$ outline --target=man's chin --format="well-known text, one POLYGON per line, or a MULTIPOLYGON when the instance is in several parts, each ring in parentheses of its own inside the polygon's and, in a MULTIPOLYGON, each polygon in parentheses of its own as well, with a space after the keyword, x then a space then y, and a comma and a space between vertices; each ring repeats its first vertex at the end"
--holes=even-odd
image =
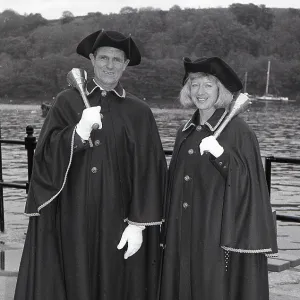
POLYGON ((103 78, 99 79, 95 78, 95 80, 100 86, 104 86, 102 87, 104 88, 108 86, 113 88, 114 87, 117 85, 118 81, 114 80, 116 79, 103 78))

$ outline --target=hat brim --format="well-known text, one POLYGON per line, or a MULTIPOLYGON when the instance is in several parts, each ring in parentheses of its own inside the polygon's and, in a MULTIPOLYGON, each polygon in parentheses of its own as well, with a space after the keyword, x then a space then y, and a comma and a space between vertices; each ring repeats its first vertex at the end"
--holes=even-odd
POLYGON ((127 37, 120 33, 116 31, 109 31, 99 30, 89 35, 82 40, 78 45, 76 51, 78 54, 88 59, 90 59, 89 55, 100 47, 111 47, 119 49, 123 51, 129 60, 129 66, 139 65, 141 61, 141 55, 138 48, 133 40, 131 36, 127 37))
POLYGON ((212 75, 219 79, 222 84, 232 93, 239 91, 243 88, 243 84, 233 69, 220 58, 218 57, 214 57, 197 59, 194 61, 190 61, 192 60, 186 57, 183 59, 184 63, 185 74, 183 80, 183 84, 185 84, 189 73, 197 73, 199 72, 212 75))

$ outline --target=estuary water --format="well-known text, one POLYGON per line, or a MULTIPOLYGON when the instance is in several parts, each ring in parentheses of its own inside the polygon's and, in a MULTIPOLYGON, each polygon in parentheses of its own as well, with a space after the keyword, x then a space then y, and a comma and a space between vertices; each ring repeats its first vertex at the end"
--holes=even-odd
MULTIPOLYGON (((253 101, 248 110, 240 115, 255 131, 259 141, 264 163, 264 157, 270 156, 300 159, 300 105, 295 102, 263 102, 253 101)), ((272 163, 271 202, 279 214, 284 214, 300 216, 300 165, 272 163)), ((41 114, 40 105, 26 105, 0 104, 1 136, 5 139, 23 140, 26 134, 25 129, 27 125, 32 125, 34 129, 34 134, 37 138, 44 120, 41 114)), ((5 233, 0 233, 0 242, 6 244, 23 244, 28 222, 28 218, 23 215, 26 198, 26 191, 9 188, 4 188, 5 233)), ((194 111, 190 109, 153 108, 152 110, 156 119, 164 149, 172 149, 178 127, 189 119, 194 111)), ((3 181, 22 183, 27 182, 27 156, 23 146, 2 144, 3 172, 3 181)))

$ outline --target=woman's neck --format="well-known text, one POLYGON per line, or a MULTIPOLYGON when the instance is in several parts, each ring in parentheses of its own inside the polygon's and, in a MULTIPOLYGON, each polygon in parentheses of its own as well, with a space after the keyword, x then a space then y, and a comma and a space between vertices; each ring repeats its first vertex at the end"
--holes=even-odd
POLYGON ((200 110, 199 108, 200 121, 200 125, 204 125, 207 120, 213 115, 216 110, 215 108, 212 108, 208 110, 200 110))

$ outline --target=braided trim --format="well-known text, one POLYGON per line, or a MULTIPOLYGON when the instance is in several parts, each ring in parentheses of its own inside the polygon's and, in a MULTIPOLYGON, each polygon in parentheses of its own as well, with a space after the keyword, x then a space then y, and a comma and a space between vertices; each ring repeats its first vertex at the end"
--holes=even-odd
POLYGON ((224 246, 221 246, 221 248, 227 251, 235 252, 240 253, 245 253, 252 254, 261 253, 270 252, 272 251, 271 248, 265 249, 258 249, 254 250, 246 249, 240 249, 232 248, 224 246))
POLYGON ((127 219, 129 218, 127 218, 123 220, 125 221, 123 222, 127 222, 128 224, 140 226, 150 226, 161 225, 162 223, 162 221, 152 222, 144 223, 134 222, 127 219))
POLYGON ((24 213, 25 216, 31 217, 40 216, 40 214, 38 213, 24 213))
POLYGON ((271 253, 270 254, 266 254, 264 255, 268 258, 274 258, 278 257, 278 253, 271 253))
POLYGON ((75 132, 76 128, 74 128, 72 135, 71 145, 70 158, 66 172, 64 178, 63 183, 59 191, 52 197, 46 202, 42 204, 42 205, 37 208, 38 212, 36 213, 28 213, 30 214, 25 213, 25 215, 30 217, 35 216, 40 216, 39 211, 50 203, 60 194, 64 187, 66 182, 68 173, 71 166, 71 164, 73 156, 73 152, 74 142, 75 132))

